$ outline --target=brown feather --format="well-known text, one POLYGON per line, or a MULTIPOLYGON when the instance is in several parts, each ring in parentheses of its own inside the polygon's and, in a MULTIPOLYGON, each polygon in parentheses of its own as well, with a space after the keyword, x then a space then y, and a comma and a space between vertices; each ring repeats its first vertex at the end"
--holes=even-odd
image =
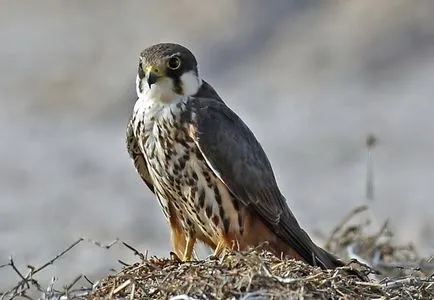
POLYGON ((137 139, 134 135, 133 119, 128 122, 126 133, 126 140, 127 148, 129 155, 132 160, 136 170, 142 179, 151 191, 155 194, 153 182, 147 167, 146 161, 140 148, 137 139))

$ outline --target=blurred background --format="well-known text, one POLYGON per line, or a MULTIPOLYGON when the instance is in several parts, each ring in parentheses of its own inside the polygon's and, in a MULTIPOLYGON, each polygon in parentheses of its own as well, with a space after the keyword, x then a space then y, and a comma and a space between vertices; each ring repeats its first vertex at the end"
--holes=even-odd
MULTIPOLYGON (((388 218, 399 242, 414 242, 425 256, 434 253, 434 2, 429 0, 347 1, 266 1, 256 0, 186 1, 40 1, 0 0, 0 266, 11 254, 19 267, 42 264, 82 236, 106 243, 119 238, 150 254, 167 256, 170 248, 167 226, 157 202, 136 173, 130 161, 124 144, 125 128, 135 100, 135 77, 139 51, 156 42, 178 42, 190 48, 197 56, 203 78, 212 84, 230 107, 234 109, 251 128, 267 152, 282 190, 299 221, 319 243, 348 211, 361 204, 369 204, 374 218, 380 223, 388 218), (375 188, 374 201, 366 198, 367 149, 365 143, 368 134, 374 134, 379 140, 372 152, 375 188)), ((54 275, 66 282, 82 272, 94 280, 113 267, 119 267, 116 259, 133 260, 132 252, 116 244, 109 252, 84 242, 37 277, 47 281, 54 275)), ((10 269, 0 269, 1 290, 19 279, 10 269)))

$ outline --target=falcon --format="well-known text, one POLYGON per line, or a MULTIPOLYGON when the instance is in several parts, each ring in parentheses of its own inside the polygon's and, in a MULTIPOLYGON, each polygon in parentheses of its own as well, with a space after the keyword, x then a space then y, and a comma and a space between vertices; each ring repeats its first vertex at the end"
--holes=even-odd
POLYGON ((162 43, 147 48, 140 53, 136 83, 137 99, 127 129, 127 149, 138 173, 158 200, 170 227, 171 242, 174 254, 184 261, 191 260, 195 242, 200 241, 212 248, 217 258, 225 251, 241 251, 260 245, 278 256, 302 260, 312 265, 327 269, 343 266, 343 262, 315 244, 300 226, 279 189, 270 163, 261 145, 248 127, 223 101, 211 85, 201 78, 195 56, 186 48, 178 44, 162 43))

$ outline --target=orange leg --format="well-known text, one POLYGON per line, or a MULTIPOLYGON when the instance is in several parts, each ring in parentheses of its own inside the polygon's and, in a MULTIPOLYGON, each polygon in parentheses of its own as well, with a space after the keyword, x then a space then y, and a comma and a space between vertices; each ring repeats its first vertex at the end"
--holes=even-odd
POLYGON ((222 237, 218 242, 216 248, 215 247, 213 256, 217 258, 218 257, 222 256, 226 250, 227 251, 234 250, 234 247, 230 245, 232 244, 232 243, 228 237, 222 237))
MULTIPOLYGON (((179 219, 177 218, 176 214, 171 213, 170 215, 169 222, 170 226, 171 240, 173 252, 171 255, 175 260, 183 261, 187 261, 191 260, 194 249, 194 246, 197 238, 189 234, 186 235, 183 229, 180 225, 179 219)), ((173 210, 169 211, 172 212, 173 210)))
POLYGON ((197 238, 189 236, 187 238, 186 245, 185 247, 183 256, 182 261, 190 261, 192 257, 193 252, 195 243, 197 238))
POLYGON ((173 207, 169 204, 169 220, 171 240, 172 247, 173 253, 178 259, 176 260, 180 260, 183 256, 187 243, 185 234, 180 224, 179 220, 174 211, 173 207))
POLYGON ((214 251, 213 256, 217 258, 218 257, 222 254, 225 249, 225 245, 224 241, 219 241, 214 251))
POLYGON ((186 246, 186 242, 185 237, 183 233, 178 231, 171 228, 171 237, 172 251, 173 249, 172 257, 174 253, 177 258, 177 260, 181 260, 179 259, 183 257, 183 252, 186 246))

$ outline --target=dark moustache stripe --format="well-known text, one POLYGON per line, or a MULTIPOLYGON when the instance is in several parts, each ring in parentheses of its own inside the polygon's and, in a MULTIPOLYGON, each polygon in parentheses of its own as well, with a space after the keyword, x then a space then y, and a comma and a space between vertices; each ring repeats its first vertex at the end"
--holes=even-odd
POLYGON ((143 79, 145 77, 145 73, 142 66, 142 64, 140 61, 138 68, 138 74, 140 79, 143 79))

